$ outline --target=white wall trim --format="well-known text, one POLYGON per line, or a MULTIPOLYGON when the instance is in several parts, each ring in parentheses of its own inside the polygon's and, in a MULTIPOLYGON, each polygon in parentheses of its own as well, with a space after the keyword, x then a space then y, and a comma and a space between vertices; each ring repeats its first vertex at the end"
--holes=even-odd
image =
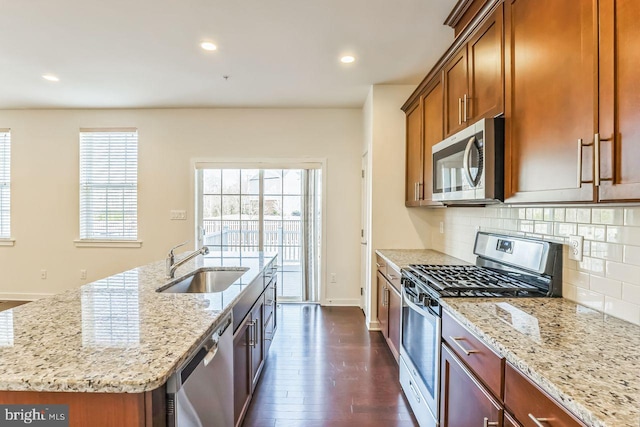
POLYGON ((379 322, 377 320, 375 321, 367 322, 367 328, 371 331, 379 331, 381 330, 379 322))
POLYGON ((0 246, 7 246, 11 247, 15 245, 15 239, 11 238, 4 238, 0 239, 0 246))
POLYGON ((343 299, 335 298, 333 299, 323 299, 321 303, 322 306, 354 306, 360 308, 360 298, 355 298, 343 299))
POLYGON ((74 243, 77 248, 138 248, 142 247, 143 242, 138 240, 134 241, 107 240, 86 239, 79 239, 74 241, 74 243))
POLYGON ((10 293, 0 292, 0 301, 8 301, 6 300, 15 301, 32 301, 48 297, 54 295, 53 293, 10 293))

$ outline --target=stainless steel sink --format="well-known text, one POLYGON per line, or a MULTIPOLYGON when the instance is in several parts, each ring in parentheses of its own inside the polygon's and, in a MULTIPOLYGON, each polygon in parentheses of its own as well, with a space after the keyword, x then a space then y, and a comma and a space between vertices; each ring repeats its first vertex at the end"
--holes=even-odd
POLYGON ((158 292, 169 293, 212 293, 221 292, 227 289, 246 272, 249 268, 235 267, 213 267, 198 270, 186 277, 178 279, 169 283, 158 289, 158 292))

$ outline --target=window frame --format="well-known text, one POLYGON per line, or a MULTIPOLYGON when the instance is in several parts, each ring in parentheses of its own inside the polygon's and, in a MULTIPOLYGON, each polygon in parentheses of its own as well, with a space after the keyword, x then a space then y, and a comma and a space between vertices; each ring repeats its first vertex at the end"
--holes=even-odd
MULTIPOLYGON (((0 235, 0 246, 14 246, 15 240, 12 236, 11 209, 11 148, 12 143, 11 138, 11 129, 7 128, 0 128, 0 137, 0 141, 5 141, 4 135, 6 135, 6 142, 7 146, 6 153, 8 155, 8 159, 4 162, 0 161, 0 189, 6 188, 8 193, 7 199, 8 207, 6 210, 8 213, 8 233, 6 234, 0 235), (6 173, 6 182, 1 178, 5 172, 2 166, 5 163, 7 168, 6 173)), ((0 153, 3 153, 3 144, 0 144, 0 153)), ((0 210, 0 221, 2 221, 2 214, 3 210, 0 210)), ((2 199, 0 196, 0 202, 2 199)))
MULTIPOLYGON (((137 128, 81 128, 79 132, 79 212, 79 219, 78 228, 80 237, 74 241, 76 247, 106 247, 129 248, 137 248, 142 246, 142 242, 139 238, 139 212, 138 208, 139 198, 138 189, 139 185, 138 178, 139 156, 139 136, 137 128), (131 133, 135 134, 135 183, 133 186, 135 190, 135 235, 130 238, 123 234, 110 238, 103 236, 88 234, 90 230, 83 222, 86 218, 83 215, 83 209, 86 208, 86 192, 88 188, 95 187, 97 184, 90 182, 83 178, 83 173, 87 157, 83 155, 83 144, 95 143, 95 141, 87 140, 83 140, 83 134, 92 134, 90 133, 113 134, 131 133), (84 237, 83 228, 87 234, 84 237)), ((113 184, 103 184, 98 184, 106 189, 122 187, 123 183, 113 184)), ((100 159, 108 162, 112 157, 108 157, 105 159, 100 159)), ((123 215, 126 210, 123 206, 123 215)), ((108 224, 108 218, 104 222, 108 224)))

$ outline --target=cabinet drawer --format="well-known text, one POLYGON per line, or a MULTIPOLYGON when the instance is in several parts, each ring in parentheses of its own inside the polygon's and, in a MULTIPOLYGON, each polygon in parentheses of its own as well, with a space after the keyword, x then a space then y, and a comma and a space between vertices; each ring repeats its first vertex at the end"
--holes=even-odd
POLYGON ((442 338, 462 361, 466 364, 494 395, 502 400, 503 394, 503 390, 504 370, 505 360, 499 356, 494 352, 450 315, 445 309, 442 314, 442 338))
POLYGON ((538 423, 547 427, 584 427, 584 425, 576 419, 566 410, 558 404, 512 366, 508 363, 505 370, 505 406, 524 427, 538 427, 534 418, 538 419, 538 423))
POLYGON ((387 264, 383 257, 379 256, 381 255, 376 254, 376 262, 377 270, 386 277, 387 273, 387 264))
POLYGON ((399 294, 401 291, 401 273, 389 265, 388 264, 386 269, 387 271, 386 277, 391 284, 396 290, 399 294))

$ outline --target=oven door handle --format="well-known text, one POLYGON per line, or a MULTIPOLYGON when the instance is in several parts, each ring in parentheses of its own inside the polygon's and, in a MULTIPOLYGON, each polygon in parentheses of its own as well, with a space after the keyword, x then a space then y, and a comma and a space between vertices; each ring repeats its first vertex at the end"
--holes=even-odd
POLYGON ((402 291, 403 293, 403 299, 406 303, 408 307, 415 311, 422 316, 426 318, 433 316, 437 316, 437 314, 427 307, 420 307, 411 300, 407 293, 404 287, 402 291))
POLYGON ((473 146, 476 141, 476 137, 472 136, 469 140, 465 149, 463 159, 463 170, 469 184, 471 188, 476 188, 477 184, 471 175, 470 165, 469 160, 470 153, 473 146))

